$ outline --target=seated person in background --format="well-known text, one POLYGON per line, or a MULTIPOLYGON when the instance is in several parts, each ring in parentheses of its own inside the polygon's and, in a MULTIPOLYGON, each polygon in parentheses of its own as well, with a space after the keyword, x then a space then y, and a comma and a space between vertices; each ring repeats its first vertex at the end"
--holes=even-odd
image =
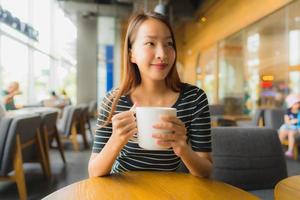
POLYGON ((299 111, 300 107, 300 96, 298 95, 290 94, 292 95, 287 96, 286 101, 288 108, 285 115, 284 116, 284 124, 280 127, 279 132, 279 137, 281 142, 287 138, 288 138, 288 149, 285 154, 285 155, 289 157, 293 157, 293 149, 295 141, 295 136, 299 135, 300 131, 300 129, 298 121, 298 116, 300 113, 299 111))
POLYGON ((49 107, 63 108, 65 106, 63 100, 58 96, 57 96, 55 91, 51 91, 50 94, 50 98, 48 99, 46 99, 42 101, 44 106, 49 107))
POLYGON ((61 98, 64 103, 65 106, 70 105, 72 105, 71 100, 68 96, 65 90, 63 89, 62 88, 61 94, 61 98))
POLYGON ((15 81, 13 82, 11 82, 6 90, 3 91, 3 102, 4 106, 7 111, 10 110, 15 110, 16 108, 15 104, 14 99, 15 96, 21 94, 20 90, 19 89, 19 83, 15 81))

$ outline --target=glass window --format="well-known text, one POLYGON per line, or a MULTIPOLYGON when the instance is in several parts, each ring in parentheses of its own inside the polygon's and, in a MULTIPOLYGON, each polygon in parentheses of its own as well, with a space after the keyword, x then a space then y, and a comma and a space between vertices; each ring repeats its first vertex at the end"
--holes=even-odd
POLYGON ((53 1, 49 0, 32 0, 33 9, 32 15, 33 19, 32 24, 33 22, 33 27, 39 32, 38 43, 35 45, 39 48, 49 53, 50 49, 50 45, 51 37, 50 39, 51 33, 51 16, 51 7, 50 3, 53 1))
POLYGON ((50 61, 49 56, 43 54, 37 51, 34 51, 33 60, 33 87, 32 102, 39 102, 44 99, 49 98, 49 94, 50 88, 49 84, 50 74, 50 61))
POLYGON ((56 82, 57 86, 55 89, 60 95, 60 93, 63 89, 65 90, 67 94, 71 99, 72 104, 76 104, 76 67, 64 62, 62 62, 60 66, 57 67, 57 70, 55 76, 56 76, 57 84, 56 82))
POLYGON ((2 72, 1 77, 3 81, 3 87, 7 87, 10 82, 14 81, 18 81, 20 84, 20 89, 22 94, 15 97, 16 104, 21 104, 23 105, 28 103, 28 71, 29 67, 28 62, 28 48, 24 45, 13 40, 5 36, 1 36, 1 56, 2 72))
POLYGON ((199 59, 199 65, 197 69, 198 71, 196 74, 200 77, 198 78, 204 77, 203 83, 204 83, 203 87, 202 87, 205 91, 207 95, 209 103, 214 104, 218 103, 216 94, 217 88, 217 46, 213 46, 202 53, 199 59), (201 76, 201 72, 203 73, 201 76))
POLYGON ((22 94, 16 97, 16 103, 19 104, 35 103, 47 97, 50 90, 56 90, 58 93, 61 88, 66 89, 75 104, 76 86, 76 39, 77 29, 71 21, 63 12, 59 6, 57 1, 53 0, 0 0, 1 6, 5 9, 9 11, 23 22, 27 22, 33 26, 39 33, 39 42, 33 42, 24 35, 0 22, 0 27, 3 34, 0 35, 1 39, 0 44, 0 85, 2 90, 12 81, 18 80, 21 86, 22 94), (30 48, 32 44, 36 48, 30 48))
POLYGON ((219 63, 220 71, 219 76, 220 80, 219 91, 219 97, 221 100, 227 97, 242 97, 244 92, 244 66, 243 59, 244 55, 243 48, 243 36, 241 31, 233 36, 224 40, 220 42, 219 47, 219 63))
POLYGON ((248 75, 246 79, 249 90, 250 98, 252 102, 252 108, 259 107, 277 107, 283 105, 285 93, 285 89, 281 89, 283 85, 287 85, 288 79, 288 74, 289 58, 288 54, 289 50, 289 37, 286 26, 286 13, 285 9, 281 9, 251 26, 246 29, 247 45, 247 51, 245 51, 246 62, 248 75))
POLYGON ((54 40, 55 46, 55 52, 53 52, 56 58, 57 57, 61 57, 74 65, 76 65, 76 47, 77 33, 77 29, 76 27, 70 19, 64 15, 63 11, 55 4, 54 7, 54 20, 55 24, 53 32, 54 35, 52 36, 54 40))

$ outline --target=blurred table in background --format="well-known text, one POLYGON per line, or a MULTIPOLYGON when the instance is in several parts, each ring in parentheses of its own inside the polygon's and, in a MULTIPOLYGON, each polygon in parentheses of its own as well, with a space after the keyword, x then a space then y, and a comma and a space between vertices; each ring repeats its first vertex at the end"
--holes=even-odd
POLYGON ((60 109, 47 107, 29 107, 27 108, 23 108, 15 110, 8 111, 5 113, 5 117, 13 117, 21 115, 25 115, 35 113, 41 114, 45 112, 55 111, 60 113, 61 112, 60 109))
POLYGON ((275 200, 299 200, 300 198, 300 175, 296 176, 292 176, 282 180, 278 183, 277 184, 275 188, 274 193, 275 200))
POLYGON ((225 126, 236 126, 236 122, 242 120, 251 120, 251 117, 248 115, 240 114, 242 115, 212 115, 211 118, 212 123, 212 127, 225 126))

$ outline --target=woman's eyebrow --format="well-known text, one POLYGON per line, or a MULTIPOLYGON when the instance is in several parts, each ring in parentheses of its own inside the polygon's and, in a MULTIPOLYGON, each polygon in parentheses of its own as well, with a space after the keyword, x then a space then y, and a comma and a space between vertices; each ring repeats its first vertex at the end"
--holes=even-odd
MULTIPOLYGON (((146 35, 145 38, 156 39, 160 38, 157 36, 146 35)), ((172 39, 172 36, 167 36, 165 37, 163 38, 165 39, 172 39)))

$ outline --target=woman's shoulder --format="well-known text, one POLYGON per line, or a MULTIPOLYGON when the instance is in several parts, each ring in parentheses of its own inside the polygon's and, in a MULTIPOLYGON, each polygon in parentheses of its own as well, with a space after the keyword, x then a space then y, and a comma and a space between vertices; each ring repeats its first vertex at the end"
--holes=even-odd
POLYGON ((187 83, 182 83, 182 89, 184 96, 186 95, 195 94, 197 95, 205 93, 204 90, 203 90, 197 86, 187 83))
POLYGON ((101 100, 101 104, 104 104, 110 107, 113 101, 113 100, 117 93, 119 89, 118 88, 114 88, 109 91, 107 92, 106 93, 101 100))

